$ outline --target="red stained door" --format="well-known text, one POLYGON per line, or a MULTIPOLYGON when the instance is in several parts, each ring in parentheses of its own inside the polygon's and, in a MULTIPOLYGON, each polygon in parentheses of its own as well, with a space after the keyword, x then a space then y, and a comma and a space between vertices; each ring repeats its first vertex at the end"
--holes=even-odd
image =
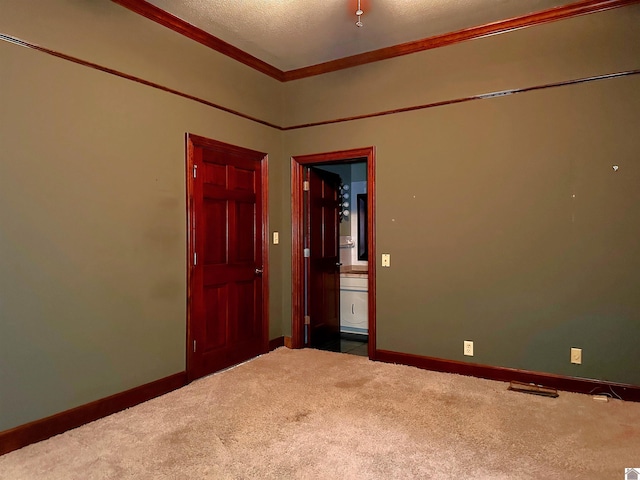
POLYGON ((190 220, 190 259, 187 358, 187 371, 190 379, 197 378, 257 356, 268 350, 267 323, 264 317, 263 253, 265 248, 263 236, 266 208, 263 212, 263 170, 266 159, 265 154, 189 135, 188 196, 190 220))
POLYGON ((330 340, 339 338, 340 328, 339 281, 339 217, 338 199, 340 176, 325 171, 309 168, 308 173, 309 188, 308 205, 308 244, 310 251, 308 266, 308 310, 309 318, 308 343, 312 346, 318 346, 330 340))

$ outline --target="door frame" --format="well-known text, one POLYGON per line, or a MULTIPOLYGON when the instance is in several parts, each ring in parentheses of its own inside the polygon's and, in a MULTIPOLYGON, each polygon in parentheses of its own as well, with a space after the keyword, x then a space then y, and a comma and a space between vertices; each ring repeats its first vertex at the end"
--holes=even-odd
POLYGON ((292 325, 291 348, 304 348, 304 259, 304 218, 303 173, 304 167, 325 163, 350 163, 354 160, 366 159, 367 165, 367 211, 368 231, 367 240, 369 257, 368 264, 368 329, 369 333, 368 348, 368 355, 371 360, 376 360, 376 243, 375 207, 376 203, 375 174, 375 147, 368 147, 324 153, 296 156, 291 157, 292 230, 292 325))
POLYGON ((262 238, 254 239, 261 242, 262 262, 262 349, 264 354, 269 351, 269 254, 268 181, 268 154, 229 144, 187 132, 185 136, 186 160, 186 215, 187 241, 186 316, 186 370, 188 383, 193 381, 193 353, 192 310, 192 294, 194 271, 195 240, 194 179, 195 152, 197 148, 204 148, 211 149, 226 153, 260 157, 261 171, 261 197, 262 207, 260 212, 256 212, 262 224, 262 238))

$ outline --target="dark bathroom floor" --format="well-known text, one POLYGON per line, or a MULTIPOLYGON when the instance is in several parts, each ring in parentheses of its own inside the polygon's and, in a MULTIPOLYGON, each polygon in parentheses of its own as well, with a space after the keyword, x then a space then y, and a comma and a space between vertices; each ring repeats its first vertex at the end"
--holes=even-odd
POLYGON ((347 333, 341 333, 339 339, 331 340, 316 347, 317 349, 321 350, 345 353, 368 357, 368 336, 366 335, 347 333))

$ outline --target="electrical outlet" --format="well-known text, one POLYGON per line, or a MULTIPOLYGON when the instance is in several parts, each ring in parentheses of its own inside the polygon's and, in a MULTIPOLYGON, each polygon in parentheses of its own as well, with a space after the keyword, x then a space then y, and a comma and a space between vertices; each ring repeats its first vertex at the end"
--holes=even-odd
POLYGON ((390 267, 390 254, 382 254, 382 267, 390 267))
POLYGON ((474 355, 473 350, 473 341, 464 341, 464 352, 463 352, 465 356, 472 356, 474 355))
POLYGON ((570 353, 570 359, 571 363, 576 364, 581 364, 582 362, 582 349, 578 348, 571 348, 570 353))

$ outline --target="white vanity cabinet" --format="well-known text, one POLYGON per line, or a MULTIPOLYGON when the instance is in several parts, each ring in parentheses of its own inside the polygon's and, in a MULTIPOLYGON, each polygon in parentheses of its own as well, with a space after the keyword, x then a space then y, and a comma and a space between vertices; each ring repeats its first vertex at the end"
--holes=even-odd
POLYGON ((340 279, 340 309, 341 313, 340 318, 341 332, 350 333, 368 334, 368 280, 366 275, 358 274, 341 274, 340 279))

